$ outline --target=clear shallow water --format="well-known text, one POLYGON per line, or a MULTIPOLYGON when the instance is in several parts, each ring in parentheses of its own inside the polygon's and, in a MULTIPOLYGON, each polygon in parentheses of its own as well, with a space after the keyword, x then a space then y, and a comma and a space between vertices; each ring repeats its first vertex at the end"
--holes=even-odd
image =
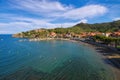
POLYGON ((32 42, 26 41, 20 42, 18 38, 12 38, 11 35, 0 35, 0 79, 2 80, 6 79, 7 80, 14 80, 12 79, 19 80, 114 80, 113 77, 114 77, 111 71, 108 67, 108 66, 104 64, 100 57, 95 51, 88 47, 80 44, 67 41, 48 41, 32 42))

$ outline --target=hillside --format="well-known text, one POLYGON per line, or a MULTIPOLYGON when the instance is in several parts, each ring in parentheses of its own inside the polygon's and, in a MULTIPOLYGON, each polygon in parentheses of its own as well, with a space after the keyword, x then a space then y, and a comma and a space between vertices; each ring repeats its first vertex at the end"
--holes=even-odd
POLYGON ((116 21, 103 23, 88 24, 86 23, 80 23, 72 27, 66 28, 62 28, 48 29, 38 29, 25 32, 23 32, 16 34, 12 35, 15 37, 26 37, 31 38, 38 37, 42 38, 47 36, 52 32, 56 33, 57 35, 71 33, 76 34, 80 34, 84 32, 105 32, 103 33, 108 32, 113 32, 119 30, 120 30, 120 20, 116 21))
POLYGON ((91 24, 87 24, 81 23, 76 25, 72 28, 79 27, 85 31, 89 31, 87 32, 92 31, 106 32, 112 32, 117 30, 120 29, 120 20, 111 22, 101 23, 91 24))

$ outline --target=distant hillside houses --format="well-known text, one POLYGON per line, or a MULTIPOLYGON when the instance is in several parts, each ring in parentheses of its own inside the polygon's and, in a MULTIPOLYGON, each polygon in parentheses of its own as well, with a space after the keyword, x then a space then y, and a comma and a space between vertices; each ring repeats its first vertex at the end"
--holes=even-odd
POLYGON ((117 21, 116 21, 104 23, 89 24, 85 23, 80 23, 72 27, 67 28, 63 28, 47 29, 39 29, 23 32, 12 35, 14 36, 12 37, 16 37, 25 38, 23 37, 28 38, 48 38, 46 37, 55 38, 82 38, 89 37, 97 35, 103 35, 107 37, 120 37, 120 20, 119 20, 117 21))
POLYGON ((120 37, 120 30, 115 32, 114 32, 110 34, 110 36, 115 37, 120 37))

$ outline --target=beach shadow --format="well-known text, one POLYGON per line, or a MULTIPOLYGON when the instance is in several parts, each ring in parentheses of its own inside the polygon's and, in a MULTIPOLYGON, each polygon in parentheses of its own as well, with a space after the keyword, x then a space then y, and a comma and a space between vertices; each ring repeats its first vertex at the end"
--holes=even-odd
POLYGON ((95 50, 105 56, 108 55, 114 55, 115 52, 109 49, 101 47, 97 47, 94 49, 97 49, 95 50))
POLYGON ((104 56, 105 58, 104 57, 104 62, 118 69, 120 69, 120 58, 108 58, 108 56, 109 56, 113 57, 111 56, 115 57, 113 56, 118 55, 120 54, 112 50, 107 48, 95 46, 97 47, 95 48, 97 52, 104 56))
POLYGON ((111 59, 105 59, 105 62, 110 65, 118 69, 120 69, 120 58, 113 58, 111 59))

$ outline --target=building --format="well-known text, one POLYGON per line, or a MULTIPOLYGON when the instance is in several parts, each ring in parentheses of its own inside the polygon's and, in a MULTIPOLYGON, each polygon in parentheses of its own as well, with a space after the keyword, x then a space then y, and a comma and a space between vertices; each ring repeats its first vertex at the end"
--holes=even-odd
POLYGON ((51 32, 49 36, 52 38, 56 37, 57 34, 55 32, 51 32))

